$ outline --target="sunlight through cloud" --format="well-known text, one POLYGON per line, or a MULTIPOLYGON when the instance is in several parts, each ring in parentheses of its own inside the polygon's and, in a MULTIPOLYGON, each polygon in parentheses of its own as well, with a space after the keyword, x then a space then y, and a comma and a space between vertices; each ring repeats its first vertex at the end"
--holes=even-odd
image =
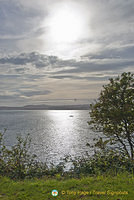
MULTIPOLYGON (((69 4, 61 3, 57 3, 59 4, 54 4, 50 11, 48 16, 43 23, 44 29, 46 28, 46 30, 44 38, 44 46, 56 52, 56 55, 62 55, 66 54, 71 51, 73 55, 74 49, 74 44, 78 43, 82 40, 87 38, 90 36, 91 32, 89 24, 89 13, 85 7, 79 5, 79 3, 67 3, 69 4)), ((49 54, 54 53, 53 51, 49 54)))

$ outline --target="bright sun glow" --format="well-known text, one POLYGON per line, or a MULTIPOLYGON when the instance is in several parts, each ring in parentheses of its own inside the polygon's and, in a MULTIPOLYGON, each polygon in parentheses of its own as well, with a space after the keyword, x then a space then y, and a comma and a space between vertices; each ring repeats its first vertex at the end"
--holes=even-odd
POLYGON ((57 43, 72 43, 76 41, 82 37, 84 26, 84 20, 82 15, 83 14, 70 7, 68 7, 64 6, 59 9, 56 9, 52 14, 49 19, 49 35, 52 41, 56 42, 57 43))
POLYGON ((42 26, 44 30, 44 34, 41 37, 41 38, 43 42, 43 53, 46 53, 50 55, 55 55, 59 57, 65 58, 65 59, 77 57, 81 54, 81 51, 86 54, 86 51, 83 51, 83 47, 85 50, 85 44, 83 43, 84 48, 83 46, 82 48, 80 44, 85 40, 91 37, 92 33, 90 28, 91 10, 89 13, 89 8, 86 7, 78 2, 74 2, 73 0, 71 2, 67 0, 65 4, 65 1, 59 1, 59 3, 56 2, 55 4, 48 9, 48 14, 42 23, 42 26))

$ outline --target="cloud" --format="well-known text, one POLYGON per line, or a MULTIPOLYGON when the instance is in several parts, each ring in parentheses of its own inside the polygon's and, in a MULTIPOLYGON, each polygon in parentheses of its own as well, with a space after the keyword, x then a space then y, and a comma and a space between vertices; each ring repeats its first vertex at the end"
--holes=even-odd
POLYGON ((68 65, 74 67, 71 69, 66 69, 62 70, 62 67, 60 71, 54 72, 54 74, 59 74, 70 73, 68 74, 77 73, 83 73, 100 72, 104 72, 111 71, 115 70, 117 74, 120 70, 124 72, 127 67, 133 67, 134 65, 134 60, 130 60, 112 59, 92 59, 91 60, 84 62, 86 61, 79 61, 81 62, 74 61, 74 62, 70 64, 70 61, 69 64, 71 65, 68 65))
MULTIPOLYGON (((41 78, 41 76, 46 76, 46 74, 51 76, 51 74, 65 74, 64 78, 70 77, 68 75, 69 74, 75 74, 96 72, 100 72, 115 71, 112 73, 123 71, 129 67, 133 67, 134 65, 133 52, 134 48, 133 46, 131 47, 115 50, 110 50, 109 49, 108 54, 106 50, 100 52, 98 55, 96 54, 87 55, 83 56, 81 60, 70 59, 68 60, 63 60, 55 56, 50 56, 42 54, 35 52, 27 53, 23 53, 16 55, 12 56, 2 57, 0 59, 0 66, 6 65, 7 69, 8 68, 8 64, 13 66, 12 67, 17 73, 21 73, 28 70, 31 70, 32 74, 31 75, 29 74, 28 78, 32 77, 32 79, 37 78, 41 78), (35 73, 32 69, 28 69, 28 65, 34 66, 36 68, 35 73), (39 74, 37 76, 37 69, 39 74), (24 66, 22 67, 19 66, 24 66), (47 73, 44 72, 46 71, 47 73)), ((74 78, 73 75, 72 78, 74 78)))
POLYGON ((0 31, 0 44, 1 42, 0 52, 5 54, 6 53, 18 52, 27 51, 31 50, 36 49, 36 50, 41 49, 42 44, 42 40, 39 37, 45 33, 45 29, 42 25, 42 21, 45 17, 47 14, 47 12, 44 5, 44 7, 37 6, 30 1, 29 7, 26 0, 22 1, 18 0, 19 1, 13 0, 1 0, 0 3, 0 26, 1 24, 0 31))
POLYGON ((82 76, 84 77, 77 75, 78 76, 66 75, 62 75, 58 76, 51 76, 48 78, 57 79, 66 79, 79 80, 83 80, 94 81, 94 82, 98 81, 102 81, 106 80, 110 78, 110 76, 94 76, 96 75, 92 76, 82 76))
POLYGON ((21 91, 20 92, 22 96, 30 97, 35 96, 46 95, 51 93, 52 92, 48 90, 40 91, 36 91, 32 90, 34 91, 23 91, 25 92, 21 91))
POLYGON ((123 46, 134 43, 134 37, 133 39, 134 31, 134 13, 133 15, 134 5, 133 0, 125 1, 127 0, 110 1, 104 0, 100 1, 86 0, 80 1, 72 0, 68 1, 64 0, 62 1, 54 0, 37 0, 39 1, 34 0, 30 1, 24 0, 0 0, 0 22, 1 26, 0 31, 0 42, 1 44, 0 51, 5 53, 10 52, 20 52, 25 51, 29 52, 34 51, 45 52, 46 55, 52 51, 52 55, 54 55, 67 56, 67 55, 76 57, 93 52, 98 53, 104 49, 107 51, 109 45, 110 46, 117 45, 118 47, 122 45, 123 46), (89 33, 86 38, 82 38, 68 48, 61 46, 64 51, 60 50, 59 46, 54 46, 57 45, 52 43, 48 33, 48 26, 46 25, 49 19, 50 13, 58 7, 59 9, 61 4, 70 5, 75 5, 74 9, 78 9, 80 13, 83 11, 83 7, 85 12, 81 13, 86 17, 84 18, 88 28, 84 31, 89 33))
POLYGON ((133 59, 134 51, 134 44, 131 44, 131 45, 120 47, 120 44, 119 46, 115 48, 111 47, 110 49, 110 47, 106 47, 99 52, 95 54, 91 53, 92 54, 83 55, 82 58, 97 59, 122 59, 122 60, 127 59, 133 59))
POLYGON ((45 77, 45 75, 41 75, 31 74, 27 74, 23 76, 20 74, 0 74, 0 79, 3 80, 8 81, 6 82, 13 80, 11 81, 16 81, 16 82, 21 80, 26 81, 30 81, 28 82, 32 81, 33 82, 40 79, 45 77))
POLYGON ((28 99, 32 101, 34 101, 34 98, 40 97, 38 98, 40 99, 46 95, 50 94, 52 92, 48 90, 32 90, 32 87, 27 88, 26 87, 22 88, 21 87, 17 89, 14 89, 16 90, 10 88, 10 91, 5 91, 3 87, 3 90, 1 87, 0 91, 1 93, 0 97, 0 101, 1 103, 5 101, 6 101, 11 104, 14 102, 12 101, 18 102, 18 101, 23 103, 23 104, 28 101, 28 99))
POLYGON ((15 100, 16 98, 16 96, 12 95, 0 95, 0 99, 2 100, 6 100, 4 101, 9 100, 15 100))
POLYGON ((35 20, 37 24, 39 22, 43 16, 43 13, 37 9, 35 8, 37 7, 32 8, 32 9, 22 6, 18 0, 18 2, 14 0, 10 1, 11 0, 1 0, 0 3, 0 22, 1 26, 0 31, 0 39, 18 39, 26 37, 30 32, 37 32, 40 30, 37 26, 37 29, 35 29, 35 20))
POLYGON ((26 0, 0 0, 0 57, 0 90, 1 94, 0 99, 0 103, 4 105, 4 98, 8 104, 15 104, 19 103, 26 104, 30 102, 36 102, 37 99, 41 101, 46 98, 49 99, 56 99, 61 96, 64 99, 72 99, 76 98, 80 99, 95 98, 100 91, 102 84, 107 83, 110 77, 114 77, 125 71, 129 71, 134 72, 134 15, 134 0, 125 1, 127 0, 100 0, 96 1, 92 0, 69 0, 71 1, 63 0, 34 0, 30 1, 26 0), (71 10, 75 9, 82 14, 86 27, 83 31, 87 34, 82 36, 76 42, 64 44, 57 44, 52 42, 49 33, 49 18, 53 12, 60 9, 62 4, 67 5, 72 5, 71 10))
POLYGON ((14 56, 4 57, 5 58, 0 58, 0 64, 5 64, 9 63, 7 64, 20 65, 25 65, 30 63, 31 64, 37 67, 38 68, 47 67, 45 66, 54 65, 57 61, 57 57, 55 56, 49 56, 37 53, 38 52, 34 52, 30 53, 22 53, 18 55, 14 56))

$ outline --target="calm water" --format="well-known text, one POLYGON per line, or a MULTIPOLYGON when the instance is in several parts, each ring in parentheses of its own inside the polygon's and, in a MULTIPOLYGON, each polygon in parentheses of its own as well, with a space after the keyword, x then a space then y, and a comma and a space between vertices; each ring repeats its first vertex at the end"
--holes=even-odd
POLYGON ((11 146, 16 143, 16 135, 26 136, 29 132, 32 139, 31 151, 35 153, 40 161, 50 162, 54 162, 56 165, 60 160, 60 158, 64 158, 67 155, 71 155, 72 157, 76 157, 85 155, 88 151, 90 155, 94 150, 85 145, 88 143, 93 144, 94 141, 93 138, 98 137, 97 133, 93 133, 90 129, 87 123, 89 119, 89 111, 85 110, 46 110, 36 111, 0 111, 0 130, 2 131, 7 128, 5 135, 5 139, 6 145, 11 146))

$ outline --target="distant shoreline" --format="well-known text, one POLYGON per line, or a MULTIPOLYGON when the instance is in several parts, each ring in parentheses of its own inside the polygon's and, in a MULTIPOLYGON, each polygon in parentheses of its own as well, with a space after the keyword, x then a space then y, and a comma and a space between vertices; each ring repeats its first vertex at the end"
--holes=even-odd
POLYGON ((51 105, 53 106, 49 105, 28 105, 21 107, 12 107, 4 106, 0 106, 0 110, 89 110, 89 105, 87 104, 83 104, 85 105, 65 105, 55 106, 51 105))

